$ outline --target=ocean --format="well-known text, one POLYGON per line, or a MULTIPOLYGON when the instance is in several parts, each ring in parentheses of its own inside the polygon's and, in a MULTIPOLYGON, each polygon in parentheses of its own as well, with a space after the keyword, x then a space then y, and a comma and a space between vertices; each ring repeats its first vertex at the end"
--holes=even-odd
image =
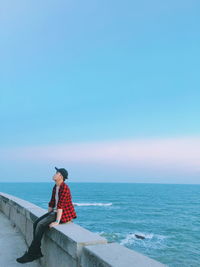
MULTIPOLYGON (((116 242, 129 248, 139 252, 172 267, 200 267, 200 185, 189 185, 184 184, 180 185, 172 184, 146 184, 124 183, 75 183, 69 182, 68 184, 71 190, 72 198, 78 217, 73 222, 99 234, 112 242, 116 242), (135 234, 143 235, 146 239, 139 239, 135 237, 135 234)), ((47 210, 54 182, 47 183, 0 183, 0 192, 8 193, 33 203, 47 210)))

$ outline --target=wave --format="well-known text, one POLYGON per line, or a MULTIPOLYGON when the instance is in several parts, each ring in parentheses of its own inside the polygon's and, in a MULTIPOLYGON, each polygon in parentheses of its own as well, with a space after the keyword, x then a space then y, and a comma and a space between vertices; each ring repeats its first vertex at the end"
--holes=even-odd
POLYGON ((110 206, 113 204, 111 203, 73 203, 73 205, 78 206, 110 206))
POLYGON ((165 236, 151 233, 133 232, 135 233, 131 233, 127 234, 125 238, 120 241, 120 244, 123 245, 130 245, 135 244, 139 242, 140 242, 140 245, 144 247, 152 247, 152 249, 155 245, 155 247, 162 246, 163 244, 164 239, 168 238, 165 236), (137 238, 137 235, 140 236, 144 237, 144 239, 137 238))
POLYGON ((153 249, 157 250, 166 248, 167 244, 167 242, 165 242, 166 236, 150 233, 135 232, 126 234, 124 233, 111 232, 107 232, 101 231, 103 232, 97 232, 97 234, 104 237, 110 242, 116 242, 122 245, 131 249, 135 249, 136 248, 140 250, 145 251, 153 249), (135 235, 141 236, 145 238, 143 239, 137 238, 135 235))

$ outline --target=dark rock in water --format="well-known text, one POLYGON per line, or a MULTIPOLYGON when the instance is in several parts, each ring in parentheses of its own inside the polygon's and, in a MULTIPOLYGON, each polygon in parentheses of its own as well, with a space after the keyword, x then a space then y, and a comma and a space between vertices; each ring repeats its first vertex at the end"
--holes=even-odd
POLYGON ((145 239, 145 237, 137 234, 135 234, 135 237, 139 239, 145 239))

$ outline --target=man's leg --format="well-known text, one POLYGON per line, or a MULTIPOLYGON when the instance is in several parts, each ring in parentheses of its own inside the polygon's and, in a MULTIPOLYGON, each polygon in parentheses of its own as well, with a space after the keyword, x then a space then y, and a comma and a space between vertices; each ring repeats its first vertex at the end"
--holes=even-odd
POLYGON ((41 217, 36 220, 36 224, 34 226, 33 240, 29 248, 28 252, 29 252, 32 254, 41 252, 41 241, 44 233, 49 227, 49 225, 50 223, 55 221, 56 219, 56 212, 50 212, 46 214, 45 214, 41 217))
POLYGON ((41 216, 37 222, 34 233, 34 237, 32 242, 27 252, 21 257, 16 259, 17 261, 18 262, 23 263, 32 261, 38 258, 43 256, 41 252, 41 247, 40 249, 41 244, 41 240, 44 233, 48 228, 50 223, 56 220, 56 217, 57 213, 55 212, 50 212, 47 214, 45 214, 46 216, 43 215, 43 217, 41 220, 41 216))
POLYGON ((33 239, 35 235, 35 230, 37 226, 38 223, 43 219, 48 216, 51 212, 48 212, 46 213, 40 217, 35 220, 33 224, 33 239))

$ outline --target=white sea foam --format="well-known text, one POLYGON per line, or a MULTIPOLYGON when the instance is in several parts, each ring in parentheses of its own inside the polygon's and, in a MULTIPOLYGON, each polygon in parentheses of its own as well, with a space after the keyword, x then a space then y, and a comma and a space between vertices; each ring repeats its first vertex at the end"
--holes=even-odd
POLYGON ((160 246, 162 244, 164 239, 168 237, 165 236, 151 233, 133 232, 135 233, 131 233, 127 234, 125 238, 121 240, 120 244, 123 245, 131 245, 137 242, 137 243, 140 242, 142 246, 147 247, 153 247, 160 246), (146 239, 138 239, 135 235, 143 236, 146 239))
POLYGON ((76 206, 110 206, 113 204, 111 203, 72 203, 76 206))
POLYGON ((115 232, 116 233, 112 232, 108 233, 103 231, 99 232, 96 233, 104 237, 110 241, 113 242, 119 242, 121 245, 126 246, 133 249, 136 245, 136 247, 140 247, 146 249, 157 249, 165 247, 165 238, 166 240, 167 236, 160 235, 152 233, 148 233, 138 232, 129 233, 124 236, 124 234, 115 232), (146 239, 140 239, 135 236, 136 235, 142 236, 146 239))

